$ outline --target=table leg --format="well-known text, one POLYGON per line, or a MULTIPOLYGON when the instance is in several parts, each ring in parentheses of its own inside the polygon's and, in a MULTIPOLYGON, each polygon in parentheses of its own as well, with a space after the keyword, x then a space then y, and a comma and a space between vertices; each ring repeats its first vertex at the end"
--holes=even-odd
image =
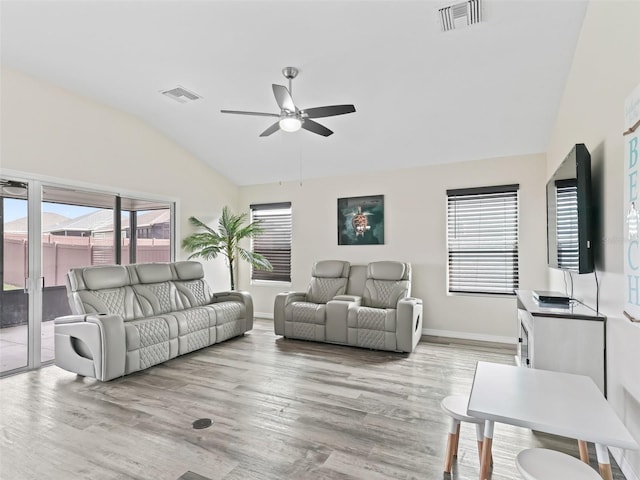
POLYGON ((450 430, 448 435, 447 446, 445 457, 444 472, 449 473, 451 472, 454 455, 456 454, 460 424, 458 420, 451 418, 450 430))
POLYGON ((580 457, 581 461, 582 461, 587 464, 590 464, 589 454, 587 444, 587 442, 583 440, 578 440, 578 442, 580 457))
POLYGON ((458 456, 460 434, 461 424, 462 423, 458 422, 456 431, 455 436, 455 441, 454 454, 453 452, 454 458, 458 456))
POLYGON ((598 461, 600 474, 604 480, 613 480, 613 477, 609 457, 608 451, 606 446, 601 444, 595 444, 596 449, 596 453, 598 461))
POLYGON ((486 419, 484 430, 484 437, 483 444, 482 457, 480 469, 480 480, 487 480, 488 478, 491 462, 492 455, 491 453, 493 436, 494 426, 494 422, 486 419))

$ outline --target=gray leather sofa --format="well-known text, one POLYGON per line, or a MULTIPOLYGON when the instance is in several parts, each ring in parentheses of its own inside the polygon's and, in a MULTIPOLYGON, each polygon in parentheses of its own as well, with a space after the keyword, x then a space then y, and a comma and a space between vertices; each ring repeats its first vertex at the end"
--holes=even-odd
POLYGON ((344 261, 328 260, 315 263, 312 270, 312 278, 307 292, 287 292, 277 295, 274 304, 274 329, 276 334, 284 337, 349 345, 374 349, 407 352, 412 352, 420 339, 422 330, 422 300, 410 297, 411 283, 411 266, 407 263, 388 261, 373 262, 366 266, 350 264, 344 261))
POLYGON ((202 264, 192 261, 171 263, 157 263, 122 266, 97 266, 71 269, 67 276, 67 294, 73 315, 56 318, 55 323, 55 363, 60 367, 75 373, 105 381, 147 368, 183 354, 241 335, 253 328, 253 303, 248 293, 236 291, 212 293, 204 277, 202 264))

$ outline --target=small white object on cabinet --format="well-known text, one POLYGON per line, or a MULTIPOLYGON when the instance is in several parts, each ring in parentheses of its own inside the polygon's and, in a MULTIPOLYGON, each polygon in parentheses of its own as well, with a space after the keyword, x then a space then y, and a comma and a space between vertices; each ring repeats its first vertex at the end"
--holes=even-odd
POLYGON ((520 366, 591 376, 602 393, 606 395, 605 366, 605 337, 606 317, 574 299, 568 307, 541 304, 535 300, 530 290, 517 290, 517 310, 519 338, 517 360, 520 366))

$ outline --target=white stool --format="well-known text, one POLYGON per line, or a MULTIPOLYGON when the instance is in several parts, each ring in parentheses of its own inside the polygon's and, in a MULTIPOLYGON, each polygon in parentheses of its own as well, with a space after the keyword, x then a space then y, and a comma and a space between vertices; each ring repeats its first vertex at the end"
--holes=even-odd
POLYGON ((441 409, 451 417, 451 424, 447 442, 447 449, 445 459, 444 472, 450 473, 454 457, 457 456, 459 439, 460 427, 461 422, 475 423, 476 429, 479 458, 482 459, 482 445, 484 437, 484 420, 470 416, 466 413, 469 397, 462 395, 454 395, 444 398, 441 402, 441 409))
POLYGON ((528 480, 546 480, 551 479, 574 480, 603 480, 595 470, 585 463, 569 455, 559 452, 551 450, 539 448, 534 448, 522 451, 517 455, 516 462, 517 468, 523 479, 528 480))

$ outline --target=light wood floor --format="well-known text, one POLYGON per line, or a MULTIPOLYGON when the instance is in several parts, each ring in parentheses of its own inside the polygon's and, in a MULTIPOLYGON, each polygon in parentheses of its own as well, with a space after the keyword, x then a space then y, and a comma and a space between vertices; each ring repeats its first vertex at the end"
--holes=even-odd
MULTIPOLYGON (((463 425, 458 459, 451 476, 442 473, 448 420, 438 407, 442 397, 452 394, 468 394, 477 360, 512 364, 512 351, 422 341, 412 356, 285 339, 274 336, 271 321, 257 319, 254 330, 243 337, 201 350, 139 373, 106 383, 79 377, 54 366, 0 380, 0 479, 133 479, 174 480, 182 478, 239 479, 477 479, 478 465, 474 426, 463 425), (210 417, 215 423, 206 430, 194 430, 191 425, 195 418, 210 417)), ((497 424, 494 437, 494 480, 519 479, 514 464, 515 455, 522 449, 540 445, 579 456, 575 441, 534 433, 528 430, 497 424)), ((614 464, 615 479, 624 478, 614 464)))

